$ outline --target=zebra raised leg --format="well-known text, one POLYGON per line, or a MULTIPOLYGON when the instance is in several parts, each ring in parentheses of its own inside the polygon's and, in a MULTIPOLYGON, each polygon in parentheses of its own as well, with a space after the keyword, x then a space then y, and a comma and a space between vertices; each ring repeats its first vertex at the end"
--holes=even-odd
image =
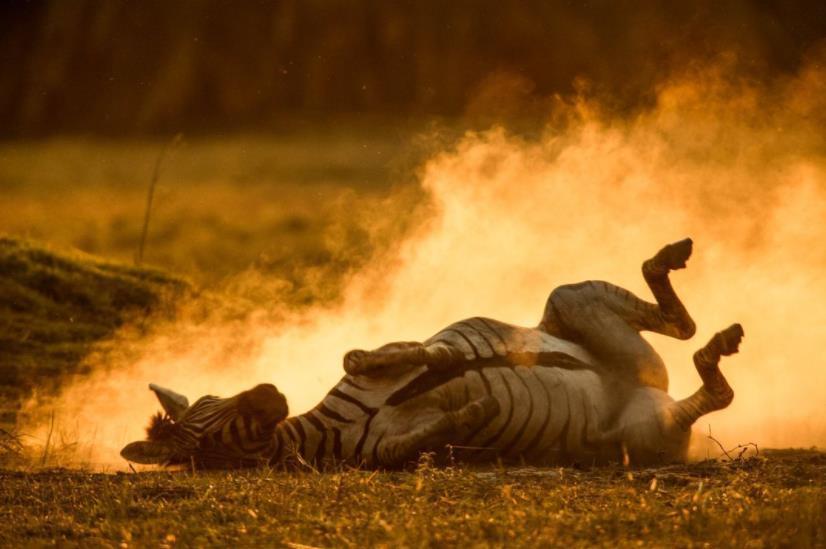
POLYGON ((670 409, 674 420, 684 431, 690 430, 691 425, 701 416, 713 411, 725 408, 730 404, 734 396, 733 391, 720 370, 719 363, 721 356, 727 356, 738 352, 740 343, 745 334, 740 324, 734 324, 728 328, 714 335, 706 345, 695 353, 693 359, 697 370, 703 382, 703 386, 690 397, 673 403, 670 409))
POLYGON ((669 271, 684 268, 692 250, 692 240, 685 239, 664 247, 653 257, 643 263, 643 274, 657 301, 657 305, 647 302, 624 289, 603 281, 591 281, 558 287, 550 295, 539 328, 553 335, 582 344, 622 378, 629 379, 636 383, 665 390, 669 387, 667 372, 661 357, 638 332, 645 330, 688 340, 694 333, 696 326, 674 291, 668 278, 669 271))
MULTIPOLYGON (((620 376, 641 384, 667 390, 668 378, 662 359, 638 333, 644 329, 683 339, 691 337, 695 330, 694 323, 671 286, 668 275, 671 270, 684 268, 692 250, 692 240, 685 239, 664 247, 653 257, 643 263, 643 274, 657 300, 657 304, 645 302, 624 289, 603 281, 591 281, 558 287, 551 293, 538 329, 567 340, 582 344, 606 364, 614 367, 620 376)), ((485 327, 471 325, 469 331, 453 325, 445 331, 461 332, 472 352, 450 343, 438 340, 429 344, 416 342, 398 342, 389 344, 372 351, 356 350, 348 352, 344 358, 344 370, 351 375, 388 375, 392 367, 411 367, 426 364, 433 368, 447 368, 478 357, 486 349, 514 360, 523 350, 509 348, 512 338, 493 333, 493 342, 482 334, 498 330, 490 327, 491 319, 481 319, 485 327), (508 339, 501 349, 497 349, 496 339, 508 339), (474 334, 480 335, 484 340, 477 349, 474 334)), ((472 324, 473 319, 456 324, 472 324)), ((515 328, 527 333, 531 330, 515 328)))
POLYGON ((672 270, 682 269, 686 267, 686 262, 692 253, 693 243, 689 237, 685 239, 665 246, 652 258, 644 262, 642 268, 643 277, 654 295, 658 305, 649 315, 649 327, 642 328, 680 339, 690 339, 696 331, 696 326, 672 287, 668 274, 672 270))
POLYGON ((409 432, 388 437, 379 444, 378 451, 380 465, 390 467, 402 465, 407 461, 414 459, 420 452, 440 447, 451 441, 462 441, 472 433, 495 417, 500 411, 499 403, 493 396, 488 395, 471 402, 455 411, 445 412, 434 420, 419 425, 409 432))

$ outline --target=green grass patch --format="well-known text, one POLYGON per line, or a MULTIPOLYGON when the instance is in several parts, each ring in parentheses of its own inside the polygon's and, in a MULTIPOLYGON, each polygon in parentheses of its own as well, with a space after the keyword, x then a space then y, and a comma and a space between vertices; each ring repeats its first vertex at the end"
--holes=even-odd
POLYGON ((0 424, 14 424, 17 405, 36 388, 45 392, 54 391, 66 375, 81 373, 82 360, 96 343, 110 336, 127 321, 138 323, 159 312, 171 312, 173 303, 190 289, 190 284, 183 279, 156 269, 139 267, 101 259, 78 252, 56 251, 26 240, 3 236, 0 240, 0 377, 0 424))

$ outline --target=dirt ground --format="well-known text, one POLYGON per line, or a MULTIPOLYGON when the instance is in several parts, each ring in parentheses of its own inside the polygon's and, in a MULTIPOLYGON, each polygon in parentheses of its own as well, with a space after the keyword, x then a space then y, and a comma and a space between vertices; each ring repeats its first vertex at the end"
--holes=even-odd
POLYGON ((822 547, 826 541, 826 453, 802 450, 762 451, 761 456, 728 462, 710 462, 631 471, 620 467, 585 470, 517 468, 503 469, 433 468, 422 462, 414 472, 341 471, 328 473, 257 470, 228 473, 157 472, 134 474, 92 474, 79 471, 0 472, 0 543, 6 546, 57 544, 63 546, 343 546, 605 546, 754 547, 822 547))

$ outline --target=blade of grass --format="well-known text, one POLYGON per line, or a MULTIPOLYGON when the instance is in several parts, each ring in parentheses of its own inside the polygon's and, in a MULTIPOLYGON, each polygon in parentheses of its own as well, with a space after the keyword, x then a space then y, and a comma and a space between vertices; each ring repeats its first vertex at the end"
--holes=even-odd
POLYGON ((143 259, 152 205, 154 197, 155 188, 160 175, 161 167, 167 151, 173 149, 182 139, 182 134, 177 134, 163 146, 159 153, 155 163, 152 176, 148 190, 144 218, 139 247, 135 260, 135 265, 140 265, 143 259))

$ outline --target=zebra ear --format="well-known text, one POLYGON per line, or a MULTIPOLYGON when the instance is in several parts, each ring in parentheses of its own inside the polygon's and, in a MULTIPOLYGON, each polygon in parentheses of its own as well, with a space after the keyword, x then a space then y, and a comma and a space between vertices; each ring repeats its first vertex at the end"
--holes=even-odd
POLYGON ((164 464, 170 462, 174 455, 174 449, 169 445, 165 443, 156 441, 137 441, 129 444, 121 450, 120 455, 128 461, 143 464, 164 464))
POLYGON ((189 407, 189 403, 186 397, 166 388, 150 383, 149 387, 156 395, 165 412, 174 420, 177 421, 181 418, 185 410, 189 407))

